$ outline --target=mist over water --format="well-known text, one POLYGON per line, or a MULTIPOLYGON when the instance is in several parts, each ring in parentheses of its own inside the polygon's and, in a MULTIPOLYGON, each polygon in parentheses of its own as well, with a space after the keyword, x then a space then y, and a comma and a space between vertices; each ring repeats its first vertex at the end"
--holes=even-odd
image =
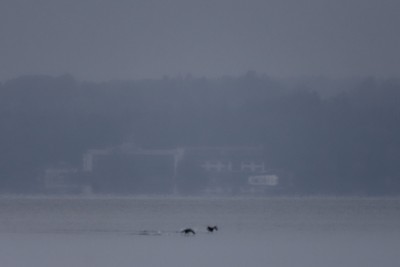
POLYGON ((0 198, 0 256, 4 267, 25 266, 130 266, 240 266, 246 265, 263 266, 396 266, 400 259, 397 250, 400 244, 400 216, 398 210, 400 200, 396 198, 213 198, 163 198, 141 197, 45 198, 41 197, 27 198, 0 198), (198 233, 194 236, 185 236, 177 232, 184 227, 191 227, 198 233), (218 225, 220 231, 213 233, 206 233, 206 225, 218 225), (158 231, 161 235, 140 235, 143 230, 158 231))
POLYGON ((400 0, 195 0, 110 0, 0 0, 0 267, 47 267, 204 266, 333 267, 398 267, 400 242, 400 146, 400 0), (218 225, 219 231, 210 234, 206 231, 207 225, 218 225), (183 235, 179 232, 189 226, 196 235, 183 235))

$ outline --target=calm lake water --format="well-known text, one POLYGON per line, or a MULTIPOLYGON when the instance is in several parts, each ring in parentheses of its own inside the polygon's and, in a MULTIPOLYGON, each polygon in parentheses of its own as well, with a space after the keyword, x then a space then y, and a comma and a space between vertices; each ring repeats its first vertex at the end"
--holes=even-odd
POLYGON ((340 198, 326 197, 288 198, 210 198, 92 197, 83 198, 69 197, 0 197, 0 266, 36 266, 40 267, 57 266, 195 266, 351 266, 396 266, 400 266, 400 198, 340 198), (196 236, 183 236, 178 230, 189 226, 197 231, 196 236), (219 231, 211 234, 206 232, 206 225, 218 225, 219 231))

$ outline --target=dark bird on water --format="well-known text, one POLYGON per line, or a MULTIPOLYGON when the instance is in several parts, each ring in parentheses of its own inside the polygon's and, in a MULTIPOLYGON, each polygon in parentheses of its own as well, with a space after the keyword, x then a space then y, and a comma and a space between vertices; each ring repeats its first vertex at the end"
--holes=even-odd
POLYGON ((208 233, 209 232, 213 232, 218 230, 218 228, 215 224, 215 226, 207 226, 208 233))
POLYGON ((186 235, 190 235, 188 234, 195 235, 196 234, 194 230, 190 228, 186 228, 182 230, 181 229, 181 233, 185 234, 186 235))

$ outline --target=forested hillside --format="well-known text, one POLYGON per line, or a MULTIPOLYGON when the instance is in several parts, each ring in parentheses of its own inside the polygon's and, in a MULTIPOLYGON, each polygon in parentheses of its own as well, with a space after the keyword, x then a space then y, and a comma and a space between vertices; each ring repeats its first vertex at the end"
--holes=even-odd
POLYGON ((95 148, 104 148, 126 142, 132 142, 143 148, 172 148, 182 146, 264 146, 266 156, 273 166, 294 173, 296 191, 301 194, 399 194, 400 187, 400 82, 395 80, 377 81, 371 78, 359 80, 351 89, 338 89, 327 94, 325 88, 319 88, 311 81, 289 86, 287 82, 250 72, 240 77, 225 77, 214 79, 186 77, 182 78, 165 78, 156 80, 114 81, 103 83, 80 82, 67 75, 59 77, 37 76, 26 76, 3 82, 0 87, 0 192, 35 192, 44 169, 62 163, 80 167, 84 150, 95 148))

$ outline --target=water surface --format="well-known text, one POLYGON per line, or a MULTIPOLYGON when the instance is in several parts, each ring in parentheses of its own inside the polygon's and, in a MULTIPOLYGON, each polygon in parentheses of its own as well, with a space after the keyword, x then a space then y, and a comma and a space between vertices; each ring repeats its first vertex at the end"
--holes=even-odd
POLYGON ((400 247, 400 198, 343 198, 323 197, 301 198, 199 198, 123 197, 1 197, 0 202, 0 252, 1 266, 36 266, 40 267, 55 266, 201 266, 360 266, 400 266, 398 251, 400 247), (194 236, 184 236, 178 233, 183 227, 192 227, 198 233, 194 236), (219 226, 219 232, 211 234, 205 232, 208 224, 219 226), (142 235, 143 231, 160 234, 142 235))

